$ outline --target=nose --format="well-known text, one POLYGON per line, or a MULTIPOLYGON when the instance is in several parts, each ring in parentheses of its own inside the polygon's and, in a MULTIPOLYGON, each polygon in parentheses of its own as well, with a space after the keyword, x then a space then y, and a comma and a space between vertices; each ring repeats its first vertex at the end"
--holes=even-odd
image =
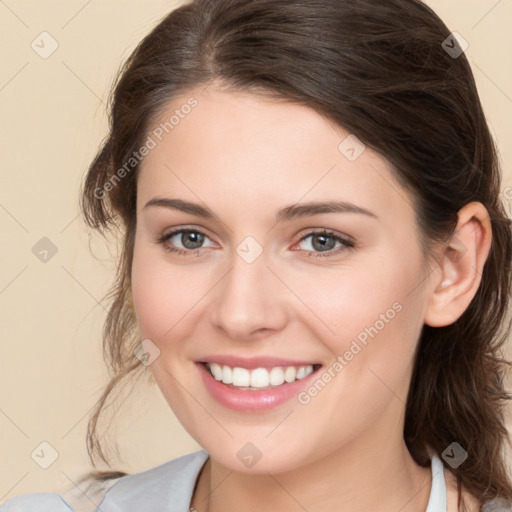
POLYGON ((247 262, 237 253, 233 253, 232 266, 215 288, 216 292, 212 297, 210 312, 210 320, 216 329, 223 331, 224 336, 236 341, 250 341, 283 329, 287 320, 287 304, 286 291, 291 294, 271 269, 267 265, 264 251, 255 261, 247 262))

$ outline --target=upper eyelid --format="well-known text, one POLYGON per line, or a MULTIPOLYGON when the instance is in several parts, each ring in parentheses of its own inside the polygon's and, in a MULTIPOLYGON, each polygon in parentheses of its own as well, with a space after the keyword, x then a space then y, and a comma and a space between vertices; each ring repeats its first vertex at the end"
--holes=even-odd
POLYGON ((174 228, 169 230, 167 233, 162 234, 159 238, 160 239, 168 239, 171 237, 186 231, 195 232, 201 233, 202 234, 206 236, 210 239, 212 239, 212 237, 206 232, 208 231, 203 228, 197 228, 185 226, 185 227, 174 228))
POLYGON ((203 235, 212 241, 212 237, 202 229, 193 228, 187 227, 183 227, 185 228, 181 228, 171 229, 169 232, 165 233, 158 237, 158 241, 169 241, 169 239, 184 232, 190 232, 199 233, 203 235))

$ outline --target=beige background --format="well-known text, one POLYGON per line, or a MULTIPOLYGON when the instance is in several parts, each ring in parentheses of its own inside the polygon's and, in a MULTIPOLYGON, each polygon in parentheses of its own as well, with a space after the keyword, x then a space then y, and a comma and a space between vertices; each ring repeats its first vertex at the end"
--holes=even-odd
MULTIPOLYGON (((0 421, 1 440, 0 501, 21 493, 67 489, 90 466, 84 442, 88 415, 99 395, 107 375, 101 357, 101 329, 105 314, 101 301, 114 275, 105 244, 97 237, 90 243, 98 260, 91 255, 87 230, 78 216, 78 187, 87 166, 106 131, 105 100, 116 70, 136 44, 165 13, 179 2, 122 0, 38 1, 0 0, 0 68, 1 164, 0 215, 2 242, 0 269, 0 306, 2 342, 0 421), (48 31, 60 46, 48 59, 42 59, 30 46, 42 31, 48 31), (47 469, 42 469, 30 455, 45 440, 58 452, 58 459, 47 469), (44 264, 31 251, 41 237, 49 237, 58 252, 44 264)), ((512 19, 511 0, 428 1, 452 30, 459 32, 469 42, 467 53, 474 70, 484 107, 501 152, 505 175, 503 191, 512 186, 512 33, 508 22, 512 19)), ((117 437, 122 457, 116 467, 129 472, 139 471, 200 448, 180 426, 156 387, 149 389, 139 386, 120 409, 120 418, 113 433, 117 437)))

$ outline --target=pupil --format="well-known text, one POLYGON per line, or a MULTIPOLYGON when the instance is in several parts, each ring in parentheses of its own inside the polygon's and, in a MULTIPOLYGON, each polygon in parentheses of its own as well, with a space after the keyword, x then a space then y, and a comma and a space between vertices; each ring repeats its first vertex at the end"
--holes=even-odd
POLYGON ((204 236, 201 234, 196 232, 192 232, 188 231, 190 232, 184 232, 182 236, 182 242, 184 246, 188 248, 193 249, 200 247, 202 243, 204 236), (189 246, 187 242, 190 240, 192 240, 192 247, 189 246))
POLYGON ((328 235, 315 235, 313 238, 313 245, 315 249, 325 249, 325 248, 329 249, 333 248, 333 245, 334 239, 328 235), (316 247, 315 240, 321 240, 320 244, 316 247), (330 239, 332 242, 331 244, 325 243, 326 239, 330 239))

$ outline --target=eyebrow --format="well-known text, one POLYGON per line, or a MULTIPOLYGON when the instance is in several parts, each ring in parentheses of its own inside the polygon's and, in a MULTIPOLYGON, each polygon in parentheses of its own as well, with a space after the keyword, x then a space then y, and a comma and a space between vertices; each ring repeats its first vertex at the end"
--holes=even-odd
MULTIPOLYGON (((278 211, 275 220, 276 224, 286 221, 318 214, 329 213, 353 213, 365 215, 373 218, 378 219, 377 215, 366 209, 349 202, 341 201, 318 201, 291 205, 284 207, 278 211)), ((153 198, 146 203, 144 208, 155 206, 168 208, 180 211, 207 219, 212 219, 217 216, 209 209, 196 203, 189 202, 184 200, 172 198, 153 198)))

